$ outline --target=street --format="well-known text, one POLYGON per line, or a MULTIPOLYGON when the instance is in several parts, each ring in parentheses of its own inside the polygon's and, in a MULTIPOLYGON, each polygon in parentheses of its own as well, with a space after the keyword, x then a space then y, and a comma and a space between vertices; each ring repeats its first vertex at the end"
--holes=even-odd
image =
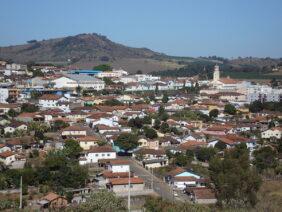
POLYGON ((128 158, 129 162, 130 160, 130 165, 131 171, 132 171, 138 176, 144 179, 147 186, 148 184, 150 188, 151 188, 153 184, 153 190, 164 199, 171 201, 181 201, 183 202, 187 200, 187 195, 183 195, 181 192, 177 192, 178 196, 175 196, 174 193, 173 189, 168 184, 164 182, 160 179, 155 176, 148 170, 147 170, 139 164, 133 159, 132 158, 128 158))

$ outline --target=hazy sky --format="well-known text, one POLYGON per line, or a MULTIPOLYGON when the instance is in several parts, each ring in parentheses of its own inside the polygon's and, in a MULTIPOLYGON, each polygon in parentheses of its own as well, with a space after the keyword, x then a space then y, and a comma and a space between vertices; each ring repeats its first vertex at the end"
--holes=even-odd
POLYGON ((145 47, 171 55, 182 56, 203 56, 216 55, 226 57, 248 56, 271 57, 282 57, 282 0, 2 0, 0 11, 0 46, 24 43, 28 40, 34 39, 38 40, 82 33, 90 33, 94 32, 102 34, 114 41, 134 47, 145 47))

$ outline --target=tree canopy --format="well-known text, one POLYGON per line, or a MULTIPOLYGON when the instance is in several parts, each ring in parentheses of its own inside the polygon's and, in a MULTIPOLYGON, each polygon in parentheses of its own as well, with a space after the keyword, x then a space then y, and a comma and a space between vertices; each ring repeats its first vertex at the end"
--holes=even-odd
POLYGON ((134 149, 138 146, 138 142, 137 137, 135 134, 129 133, 121 133, 117 138, 114 143, 123 150, 125 151, 129 151, 134 149))
POLYGON ((209 168, 211 180, 214 182, 219 205, 225 205, 231 207, 242 207, 255 206, 257 199, 256 194, 261 184, 261 179, 255 170, 250 165, 249 157, 249 153, 247 148, 245 144, 240 144, 234 148, 225 151, 224 158, 215 157, 211 160, 209 168))
POLYGON ((226 104, 224 108, 224 112, 231 115, 235 115, 236 113, 236 109, 234 105, 230 104, 226 104))

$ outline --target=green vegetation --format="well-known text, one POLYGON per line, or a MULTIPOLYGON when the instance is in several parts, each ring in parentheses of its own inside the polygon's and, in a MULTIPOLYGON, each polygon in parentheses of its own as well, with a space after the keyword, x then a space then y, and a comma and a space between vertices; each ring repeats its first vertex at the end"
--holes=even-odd
POLYGON ((282 102, 265 102, 263 103, 259 101, 256 101, 252 102, 249 106, 249 108, 250 112, 255 113, 261 112, 263 110, 267 110, 279 112, 282 112, 282 102))
POLYGON ((181 212, 207 212, 212 211, 209 207, 201 205, 196 204, 186 203, 174 202, 174 203, 164 200, 161 198, 151 197, 147 197, 144 206, 146 212, 181 212))
POLYGON ((254 152, 254 160, 253 162, 254 164, 260 172, 267 169, 272 169, 276 168, 278 164, 277 153, 276 149, 274 149, 270 146, 264 146, 266 147, 262 147, 254 152))
POLYGON ((127 208, 125 204, 124 200, 118 197, 112 192, 110 192, 106 190, 98 190, 98 192, 91 193, 90 197, 87 198, 86 201, 78 206, 73 208, 73 211, 82 212, 91 212, 95 211, 104 212, 119 211, 117 212, 127 211, 127 208))
POLYGON ((214 118, 218 117, 219 112, 218 109, 214 109, 209 112, 209 116, 210 118, 214 118))
POLYGON ((226 104, 224 108, 224 112, 230 115, 235 115, 237 111, 234 105, 230 104, 226 104))
POLYGON ((28 113, 37 112, 39 110, 38 106, 34 105, 35 104, 23 103, 21 107, 21 112, 30 112, 28 113))
POLYGON ((106 64, 100 64, 102 65, 95 66, 94 65, 93 70, 108 71, 111 71, 112 69, 112 67, 110 65, 106 64))
POLYGON ((121 133, 114 142, 115 144, 116 145, 123 150, 127 152, 134 149, 138 146, 138 142, 137 137, 135 134, 129 133, 121 133))
POLYGON ((249 155, 248 149, 245 144, 240 144, 233 149, 225 151, 224 158, 215 157, 211 160, 209 168, 210 172, 211 179, 215 186, 218 203, 220 206, 236 208, 243 208, 252 206, 252 207, 256 205, 257 200, 256 193, 259 189, 261 184, 261 179, 253 167, 250 166, 249 155))

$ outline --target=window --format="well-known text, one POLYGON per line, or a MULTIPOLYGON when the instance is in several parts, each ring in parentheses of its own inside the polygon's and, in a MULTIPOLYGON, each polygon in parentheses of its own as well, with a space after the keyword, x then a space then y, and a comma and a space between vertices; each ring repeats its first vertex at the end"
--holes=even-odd
POLYGON ((109 152, 107 155, 108 156, 110 156, 109 152))
POLYGON ((106 156, 104 155, 106 154, 102 154, 102 157, 106 156))
POLYGON ((95 154, 96 157, 100 156, 98 155, 100 154, 95 154))

